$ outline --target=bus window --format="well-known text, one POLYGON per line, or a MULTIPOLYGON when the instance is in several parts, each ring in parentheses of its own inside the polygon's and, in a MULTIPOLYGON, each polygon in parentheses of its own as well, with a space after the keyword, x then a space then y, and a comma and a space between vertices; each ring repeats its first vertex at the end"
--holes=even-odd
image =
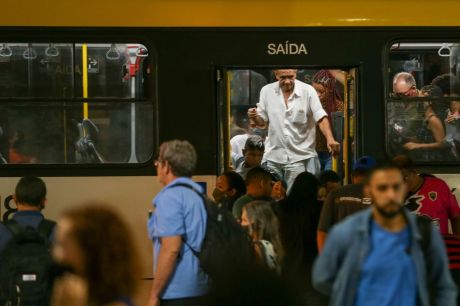
POLYGON ((460 44, 447 42, 433 43, 398 42, 393 44, 389 53, 388 79, 386 105, 387 131, 387 150, 389 155, 408 154, 414 161, 424 163, 437 162, 451 162, 459 160, 460 138, 460 64, 458 60, 460 53, 460 44))
POLYGON ((73 43, 10 43, 0 43, 0 164, 101 164, 144 163, 151 159, 153 151, 153 115, 154 109, 150 91, 152 63, 145 45, 130 43, 99 43, 95 44, 73 43))

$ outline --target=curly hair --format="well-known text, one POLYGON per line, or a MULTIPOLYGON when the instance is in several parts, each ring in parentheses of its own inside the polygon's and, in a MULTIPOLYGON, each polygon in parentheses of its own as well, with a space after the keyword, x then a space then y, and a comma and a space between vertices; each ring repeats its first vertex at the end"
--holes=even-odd
POLYGON ((84 273, 83 277, 87 280, 89 290, 88 297, 91 305, 103 305, 122 297, 132 297, 136 292, 139 280, 140 268, 137 249, 135 245, 131 231, 122 218, 112 209, 106 205, 95 203, 88 204, 68 210, 63 214, 63 218, 71 222, 70 236, 75 240, 83 255, 84 273))

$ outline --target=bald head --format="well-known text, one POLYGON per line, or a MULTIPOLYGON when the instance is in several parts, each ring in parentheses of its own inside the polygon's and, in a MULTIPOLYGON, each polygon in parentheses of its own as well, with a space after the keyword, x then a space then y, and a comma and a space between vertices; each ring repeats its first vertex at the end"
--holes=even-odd
POLYGON ((412 74, 405 72, 401 72, 397 74, 396 74, 393 79, 393 91, 396 95, 410 97, 417 96, 416 83, 415 79, 412 74))

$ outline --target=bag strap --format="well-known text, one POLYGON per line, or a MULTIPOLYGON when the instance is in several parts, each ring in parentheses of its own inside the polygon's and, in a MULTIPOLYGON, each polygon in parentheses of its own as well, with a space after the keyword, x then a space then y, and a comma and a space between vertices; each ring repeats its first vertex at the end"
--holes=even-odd
POLYGON ((38 233, 43 236, 47 238, 50 238, 51 235, 55 226, 56 226, 56 222, 49 220, 44 218, 39 225, 37 229, 38 233))
POLYGON ((13 236, 14 237, 18 236, 25 230, 23 226, 20 225, 17 221, 13 219, 10 219, 3 222, 3 223, 11 233, 13 236))
MULTIPOLYGON (((193 191, 200 196, 201 199, 206 212, 207 212, 206 201, 204 194, 189 184, 183 183, 177 183, 170 186, 170 188, 179 187, 184 187, 189 189, 193 191)), ((184 244, 188 247, 197 258, 199 258, 200 254, 200 252, 196 251, 186 240, 184 236, 182 236, 182 240, 184 244)))
MULTIPOLYGON (((56 222, 50 220, 44 219, 40 222, 40 223, 37 228, 37 232, 44 237, 49 238, 56 224, 56 222)), ((14 219, 10 219, 3 222, 3 223, 8 229, 12 234, 15 237, 19 235, 25 231, 25 230, 24 226, 23 226, 14 219)))

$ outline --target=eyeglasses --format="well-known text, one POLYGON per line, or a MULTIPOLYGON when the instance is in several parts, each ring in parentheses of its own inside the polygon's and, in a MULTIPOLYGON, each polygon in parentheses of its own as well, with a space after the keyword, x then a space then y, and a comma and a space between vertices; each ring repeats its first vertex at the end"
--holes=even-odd
POLYGON ((396 92, 395 91, 394 96, 399 97, 407 97, 411 96, 412 91, 414 88, 414 86, 411 87, 407 90, 404 92, 396 92))

